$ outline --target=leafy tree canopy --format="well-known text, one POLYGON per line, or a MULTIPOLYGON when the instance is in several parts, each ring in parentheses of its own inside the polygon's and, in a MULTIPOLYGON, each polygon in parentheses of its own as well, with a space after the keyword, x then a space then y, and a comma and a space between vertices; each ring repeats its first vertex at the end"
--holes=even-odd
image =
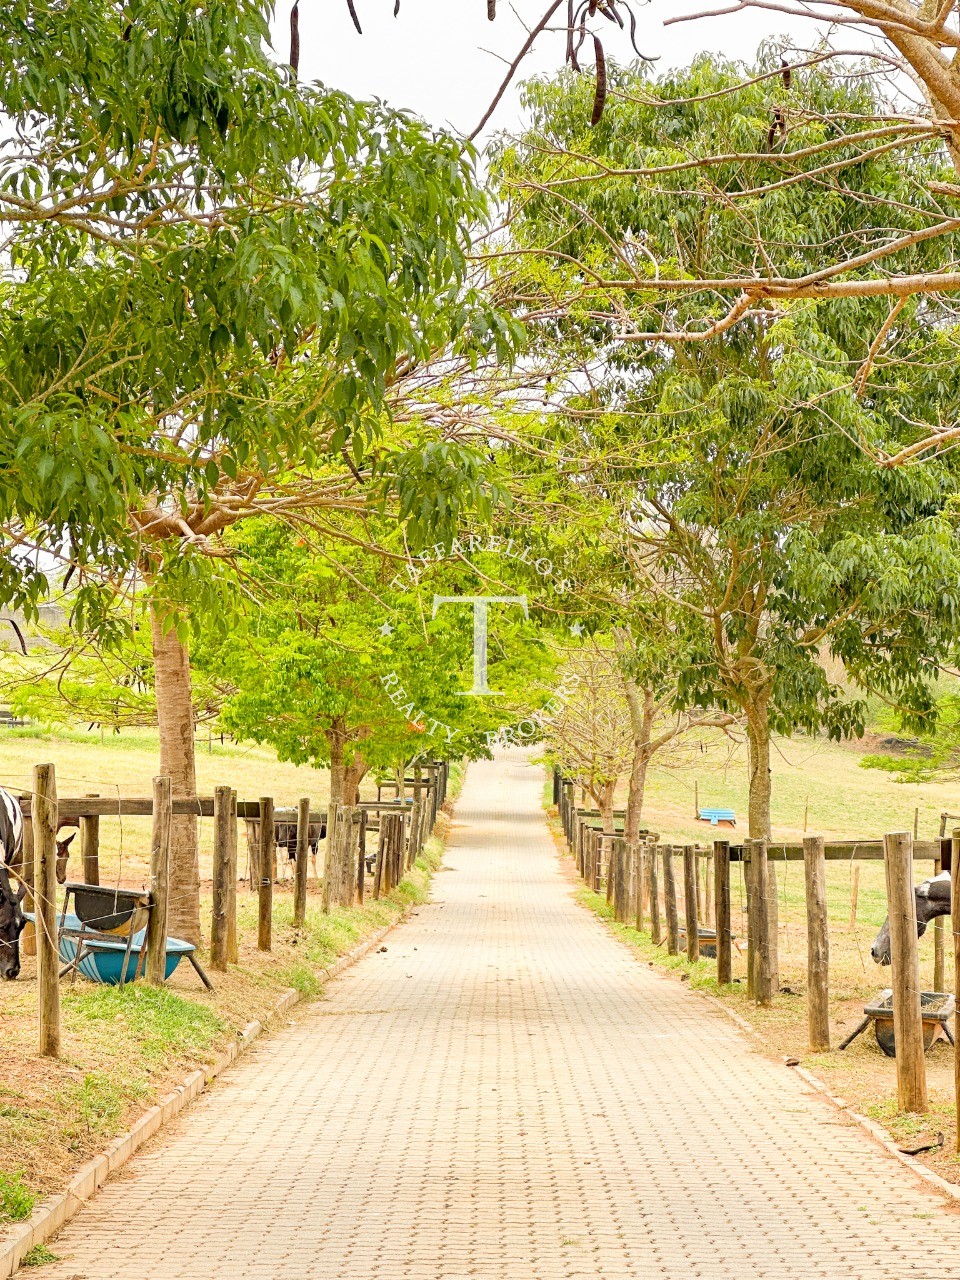
POLYGON ((468 147, 401 113, 315 85, 298 84, 266 54, 268 6, 258 0, 214 0, 200 9, 181 0, 136 0, 122 7, 84 0, 67 5, 16 0, 0 12, 0 105, 11 134, 0 150, 0 206, 9 268, 0 285, 0 522, 5 534, 0 564, 0 598, 30 607, 48 586, 38 546, 72 563, 118 576, 137 558, 140 541, 193 505, 209 503, 213 525, 250 502, 273 470, 352 449, 357 460, 386 421, 390 381, 438 348, 509 357, 519 335, 466 281, 470 229, 486 214, 468 147))
MULTIPOLYGON (((577 491, 594 491, 618 510, 617 539, 638 591, 669 604, 689 659, 678 689, 681 703, 745 713, 757 791, 751 834, 764 835, 769 823, 768 734, 803 729, 841 735, 862 727, 863 704, 829 679, 820 658, 825 651, 841 659, 855 680, 923 719, 933 707, 932 678, 956 642, 960 620, 960 549, 955 522, 956 466, 951 455, 894 472, 877 465, 875 457, 916 439, 924 415, 952 414, 960 405, 957 361, 942 362, 960 339, 948 313, 915 299, 899 310, 876 298, 759 303, 735 325, 694 333, 696 309, 679 299, 605 292, 592 282, 618 261, 671 260, 676 274, 720 272, 749 245, 768 246, 810 269, 838 244, 868 248, 877 209, 884 208, 885 225, 922 229, 932 203, 928 183, 940 173, 940 155, 918 144, 909 159, 884 150, 812 188, 777 183, 778 158, 767 154, 712 170, 709 180, 730 194, 728 214, 719 214, 683 165, 683 155, 718 154, 761 122, 732 116, 728 97, 690 102, 741 81, 740 71, 702 57, 691 70, 656 83, 657 96, 684 99, 674 112, 648 102, 655 86, 641 75, 622 74, 621 93, 588 140, 576 108, 581 86, 570 76, 531 88, 535 127, 501 158, 506 177, 536 194, 518 210, 511 229, 531 264, 519 268, 544 305, 575 280, 581 297, 570 313, 550 312, 537 340, 563 344, 581 366, 581 385, 550 425, 577 491), (562 183, 578 166, 615 171, 654 154, 679 166, 649 185, 630 180, 574 182, 576 202, 567 201, 562 183), (905 322, 909 309, 927 308, 923 325, 905 322), (870 349, 880 324, 886 325, 882 344, 870 349)), ((800 78, 812 130, 854 130, 881 112, 874 91, 867 82, 837 83, 813 71, 800 78)), ((920 238, 902 251, 919 267, 937 265, 947 245, 920 238)))
MULTIPOLYGON (((477 563, 446 556, 443 545, 418 559, 408 559, 398 536, 382 529, 377 543, 394 543, 393 555, 375 555, 343 541, 323 549, 276 523, 258 520, 236 530, 233 535, 244 570, 262 584, 263 605, 251 611, 246 630, 194 651, 194 664, 228 682, 221 723, 239 736, 271 743, 283 759, 323 766, 340 757, 347 765, 360 757, 367 766, 389 767, 421 755, 461 756, 487 753, 490 737, 506 719, 528 706, 531 675, 549 670, 550 658, 533 622, 519 608, 503 607, 490 619, 489 683, 500 697, 463 696, 472 686, 473 620, 468 604, 434 607, 434 597, 503 593, 477 563)), ((487 553, 487 569, 494 569, 495 553, 487 553)))

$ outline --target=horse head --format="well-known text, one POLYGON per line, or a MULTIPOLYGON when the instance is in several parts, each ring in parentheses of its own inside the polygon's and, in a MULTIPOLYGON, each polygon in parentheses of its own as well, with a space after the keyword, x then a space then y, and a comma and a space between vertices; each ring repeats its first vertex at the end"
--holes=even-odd
POLYGON ((22 909, 22 903, 26 888, 21 882, 16 890, 12 887, 9 871, 4 865, 0 864, 0 977, 9 980, 17 979, 20 971, 19 939, 26 922, 22 909))
MULTIPOLYGON (((918 938, 923 936, 928 924, 937 917, 949 914, 951 910, 951 879, 950 872, 943 872, 938 875, 915 886, 915 895, 918 938)), ((886 966, 891 963, 891 945, 889 921, 887 917, 871 948, 871 956, 876 963, 886 966)))
POLYGON ((57 839, 56 844, 56 879, 59 884, 64 884, 66 880, 66 874, 69 857, 69 847, 77 834, 74 832, 64 840, 57 839))

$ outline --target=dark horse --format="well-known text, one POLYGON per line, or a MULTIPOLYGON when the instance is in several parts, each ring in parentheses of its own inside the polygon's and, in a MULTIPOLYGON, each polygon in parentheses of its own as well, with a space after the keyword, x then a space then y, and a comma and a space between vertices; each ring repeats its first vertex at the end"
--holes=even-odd
POLYGON ((0 977, 9 980, 17 979, 20 971, 19 939, 26 922, 22 909, 25 886, 17 873, 22 865, 23 835, 23 821, 19 803, 15 797, 0 787, 0 977))
MULTIPOLYGON (((929 923, 937 917, 951 914, 951 876, 948 870, 915 886, 915 895, 918 937, 923 935, 929 923)), ((888 966, 891 962, 891 945, 889 921, 888 917, 871 947, 871 957, 879 964, 888 966)))

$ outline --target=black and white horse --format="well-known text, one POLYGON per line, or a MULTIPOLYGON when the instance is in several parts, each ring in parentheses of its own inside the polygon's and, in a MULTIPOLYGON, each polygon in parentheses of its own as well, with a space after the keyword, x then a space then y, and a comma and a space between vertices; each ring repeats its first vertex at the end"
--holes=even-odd
MULTIPOLYGON (((923 935, 929 923, 937 917, 951 914, 951 875, 948 870, 915 886, 915 894, 918 938, 923 935)), ((875 962, 882 965, 889 965, 891 961, 891 945, 889 921, 888 917, 871 947, 871 955, 875 962)))
POLYGON ((19 801, 12 795, 0 787, 0 977, 10 980, 16 979, 20 971, 19 939, 26 922, 22 909, 25 886, 19 876, 23 859, 23 822, 19 801))

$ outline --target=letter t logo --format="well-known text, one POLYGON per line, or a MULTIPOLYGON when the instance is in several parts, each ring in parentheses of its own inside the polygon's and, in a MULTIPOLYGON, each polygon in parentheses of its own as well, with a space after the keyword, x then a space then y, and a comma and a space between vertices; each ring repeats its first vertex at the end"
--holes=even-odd
POLYGON ((529 617, 526 596, 509 597, 463 596, 446 597, 434 595, 432 617, 436 617, 439 607, 444 604, 473 604, 473 687, 468 691, 462 691, 462 696, 502 696, 501 691, 491 690, 488 684, 487 675, 488 605, 492 603, 517 604, 521 606, 525 617, 529 617))

